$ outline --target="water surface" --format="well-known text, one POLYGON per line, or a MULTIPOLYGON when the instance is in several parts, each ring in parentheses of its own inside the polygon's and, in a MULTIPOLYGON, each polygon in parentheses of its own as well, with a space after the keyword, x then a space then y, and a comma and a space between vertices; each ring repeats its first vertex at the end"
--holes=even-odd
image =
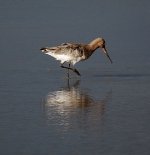
POLYGON ((116 0, 112 2, 108 1, 79 1, 77 0, 73 2, 67 0, 59 1, 55 0, 35 1, 20 1, 16 0, 12 1, 0 1, 0 18, 1 22, 0 27, 0 48, 1 46, 0 68, 0 154, 5 155, 14 155, 18 154, 25 155, 45 155, 49 154, 56 155, 84 155, 98 154, 109 155, 134 155, 146 155, 150 154, 149 148, 150 142, 150 127, 149 123, 150 115, 150 73, 149 31, 150 2, 146 0, 142 1, 120 1, 116 0), (53 46, 65 42, 88 42, 96 37, 105 37, 109 53, 114 63, 111 65, 105 56, 98 50, 88 61, 75 65, 82 74, 81 79, 72 73, 69 82, 66 76, 66 71, 59 67, 59 63, 52 58, 41 53, 39 49, 44 46, 53 46))

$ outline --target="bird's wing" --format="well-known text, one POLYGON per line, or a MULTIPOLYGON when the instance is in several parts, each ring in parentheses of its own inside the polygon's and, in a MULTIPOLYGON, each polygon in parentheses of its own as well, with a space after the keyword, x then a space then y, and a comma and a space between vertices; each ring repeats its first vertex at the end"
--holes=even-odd
POLYGON ((85 48, 83 44, 68 43, 63 43, 60 47, 61 52, 63 53, 67 52, 68 54, 75 55, 77 57, 78 56, 82 56, 84 52, 85 48))
POLYGON ((74 54, 78 54, 79 56, 83 54, 84 49, 84 45, 80 44, 68 43, 64 43, 60 45, 55 47, 47 47, 45 48, 45 52, 51 52, 57 54, 66 54, 66 52, 69 56, 69 54, 73 55, 74 54))

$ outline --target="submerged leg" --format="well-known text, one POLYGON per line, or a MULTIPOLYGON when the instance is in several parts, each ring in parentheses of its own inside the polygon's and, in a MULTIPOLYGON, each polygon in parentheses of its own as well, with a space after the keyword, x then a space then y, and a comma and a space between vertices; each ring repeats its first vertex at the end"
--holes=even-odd
POLYGON ((69 62, 69 67, 63 66, 64 63, 60 65, 62 66, 60 67, 68 69, 68 73, 69 75, 69 70, 71 70, 76 73, 76 74, 80 76, 81 75, 77 69, 73 68, 70 67, 70 63, 69 62))
POLYGON ((70 66, 70 62, 69 65, 67 74, 68 76, 68 80, 70 77, 69 71, 70 69, 69 70, 70 66))

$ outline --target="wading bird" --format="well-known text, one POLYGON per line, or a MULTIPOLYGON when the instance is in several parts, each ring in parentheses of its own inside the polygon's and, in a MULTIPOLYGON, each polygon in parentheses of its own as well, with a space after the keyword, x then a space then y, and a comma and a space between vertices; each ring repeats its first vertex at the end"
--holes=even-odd
POLYGON ((77 74, 78 75, 80 75, 79 71, 75 68, 74 67, 75 64, 80 61, 86 60, 93 54, 96 49, 101 48, 112 64, 112 61, 109 55, 105 46, 105 40, 102 38, 97 38, 87 44, 68 43, 64 43, 58 46, 54 47, 45 47, 40 49, 43 53, 47 54, 55 58, 55 59, 60 61, 62 69, 63 68, 68 69, 68 73, 69 75, 69 70, 71 70, 77 74), (63 65, 66 63, 70 64, 69 65, 68 67, 63 65), (71 66, 72 64, 72 68, 71 66))

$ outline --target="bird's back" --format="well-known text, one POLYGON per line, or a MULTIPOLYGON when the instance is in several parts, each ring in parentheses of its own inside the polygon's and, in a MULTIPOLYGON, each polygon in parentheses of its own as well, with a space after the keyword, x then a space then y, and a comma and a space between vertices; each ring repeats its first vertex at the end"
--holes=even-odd
POLYGON ((55 47, 49 47, 43 48, 41 49, 43 53, 50 55, 58 60, 62 61, 60 62, 62 63, 66 61, 67 62, 72 62, 70 63, 75 64, 77 62, 85 59, 85 45, 81 44, 80 44, 64 43, 60 45, 55 47))

